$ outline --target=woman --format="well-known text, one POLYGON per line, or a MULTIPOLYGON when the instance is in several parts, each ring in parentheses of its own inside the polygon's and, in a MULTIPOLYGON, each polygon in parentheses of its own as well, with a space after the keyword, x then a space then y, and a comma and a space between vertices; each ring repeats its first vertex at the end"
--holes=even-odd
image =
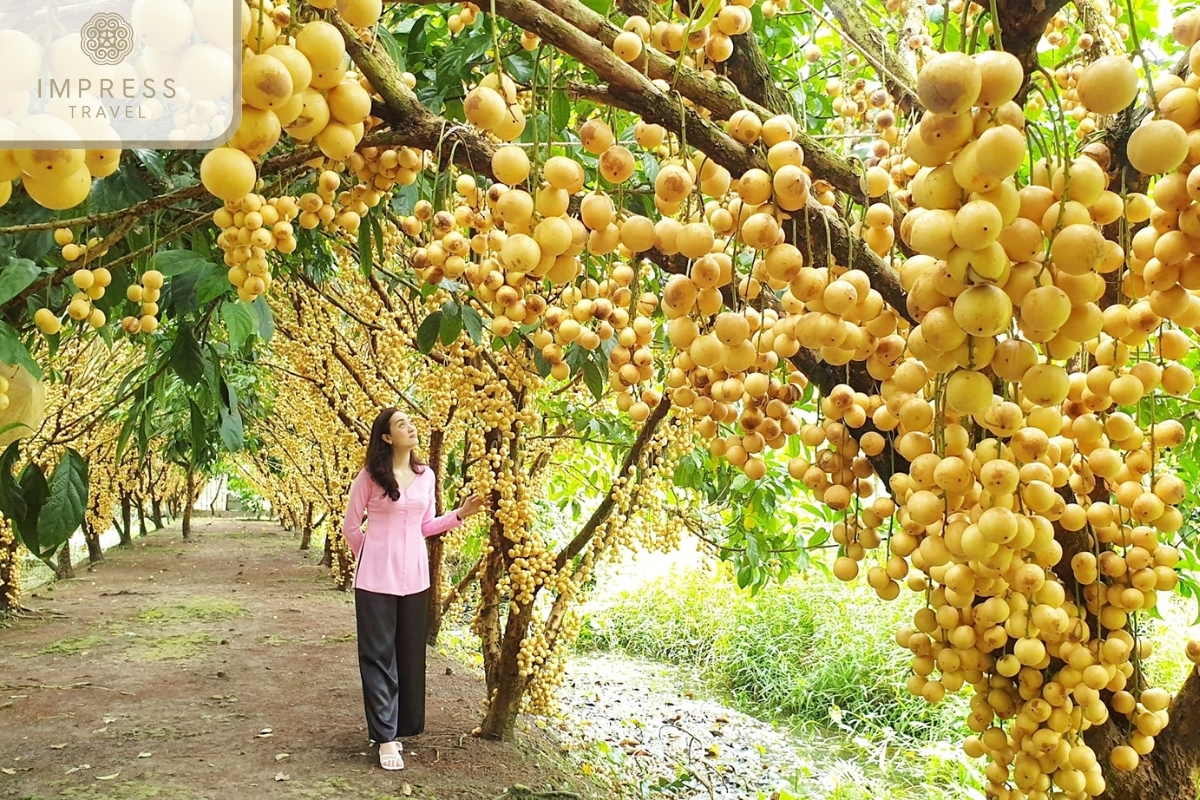
POLYGON ((461 525, 464 519, 482 510, 482 499, 472 494, 455 510, 435 518, 436 476, 416 455, 417 433, 408 415, 393 407, 383 410, 374 421, 367 448, 366 465, 353 482, 342 532, 359 563, 354 582, 360 670, 370 739, 379 745, 380 765, 387 770, 404 769, 398 737, 418 735, 424 729, 427 595, 430 583, 425 537, 440 535, 461 525), (368 531, 363 533, 364 510, 368 519, 368 531))

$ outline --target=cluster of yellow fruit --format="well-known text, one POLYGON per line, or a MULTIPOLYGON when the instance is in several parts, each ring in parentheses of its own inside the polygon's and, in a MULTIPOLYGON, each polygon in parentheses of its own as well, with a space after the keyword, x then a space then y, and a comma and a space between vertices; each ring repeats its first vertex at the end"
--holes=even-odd
MULTIPOLYGON (((684 15, 676 4, 675 9, 681 21, 660 20, 651 24, 644 16, 629 16, 623 26, 623 32, 615 37, 612 46, 614 53, 625 62, 634 63, 642 59, 647 45, 663 53, 683 56, 685 65, 700 69, 708 69, 729 59, 734 51, 733 37, 747 33, 752 25, 752 9, 756 0, 713 0, 709 3, 695 5, 693 16, 684 15)), ((764 0, 760 7, 764 17, 771 18, 788 6, 787 0, 764 0)))
MULTIPOLYGON (((286 1, 275 7, 269 0, 255 0, 249 5, 243 2, 242 37, 247 49, 242 66, 242 120, 230 143, 207 154, 201 165, 201 179, 208 192, 230 204, 239 201, 255 189, 257 177, 254 161, 274 148, 283 133, 300 143, 315 142, 324 156, 334 161, 346 161, 363 138, 371 110, 371 90, 367 82, 350 72, 345 43, 340 31, 327 21, 315 20, 299 26, 292 38, 286 31, 292 20, 286 1)), ((373 27, 382 11, 380 0, 310 0, 309 5, 320 9, 337 7, 342 18, 355 27, 373 27)))
MULTIPOLYGON (((1052 786, 1069 799, 1101 795, 1104 775, 1081 732, 1118 714, 1128 741, 1110 754, 1113 767, 1133 770, 1168 721, 1169 694, 1147 687, 1135 664, 1150 649, 1125 630, 1131 614, 1155 606, 1158 592, 1173 589, 1179 553, 1162 541, 1184 524, 1178 506, 1187 488, 1163 466, 1185 435, 1180 422, 1121 412, 1154 391, 1185 396, 1195 385, 1191 371, 1179 363, 1191 347, 1184 329, 1200 325, 1200 301, 1189 226, 1195 208, 1189 176, 1200 159, 1187 130, 1175 113, 1184 103, 1174 98, 1129 139, 1130 162, 1149 175, 1180 169, 1158 180, 1151 197, 1111 193, 1097 148, 1064 165, 1035 164, 1030 185, 1017 189, 1011 178, 1026 157, 1023 116, 1011 101, 1023 80, 1019 63, 1004 53, 944 54, 924 65, 916 86, 926 113, 904 142, 912 207, 899 231, 916 254, 898 267, 913 326, 899 325, 891 309, 856 310, 867 279, 836 267, 819 276, 803 266, 783 298, 783 308, 803 306, 801 341, 823 343, 822 357, 839 364, 830 342, 856 329, 870 344, 851 353, 882 386, 874 397, 840 385, 821 400, 823 422, 800 430, 815 455, 793 459, 788 470, 834 508, 849 510, 832 534, 843 550, 834 573, 849 581, 880 542, 879 526, 894 518, 887 562, 870 568, 866 578, 882 599, 896 598, 902 582, 930 600, 896 639, 914 654, 910 691, 934 702, 968 684, 974 689, 967 753, 988 757, 988 795, 1004 799, 1043 796, 1052 786), (888 435, 909 466, 889 479, 891 494, 850 510, 853 497, 869 498, 874 490, 869 457, 883 453, 888 435), (1121 218, 1150 222, 1125 249, 1096 230, 1121 218), (1127 266, 1118 300, 1100 308, 1108 274, 1127 266), (1052 570, 1066 557, 1073 583, 1052 570)), ((1079 76, 1078 97, 1093 113, 1113 114, 1135 99, 1138 79, 1127 59, 1099 59, 1079 76)), ((890 228, 890 207, 869 206, 864 239, 890 228)), ((887 191, 892 175, 881 166, 863 180, 869 196, 887 191)))
MULTIPOLYGON (((93 178, 104 178, 114 173, 119 165, 121 149, 66 149, 0 150, 0 207, 7 203, 12 193, 12 181, 19 179, 28 196, 46 209, 64 210, 80 204, 89 197, 93 178)), ((65 121, 46 115, 37 115, 27 120, 6 138, 41 140, 79 138, 65 121)), ((11 125, 5 120, 0 119, 0 125, 11 125)))
POLYGON ((490 132, 502 141, 511 142, 519 138, 525 129, 526 121, 523 107, 519 101, 516 84, 505 74, 494 72, 483 77, 480 82, 467 93, 463 101, 464 113, 468 121, 483 131, 490 132))
POLYGON ((147 270, 142 276, 140 283, 131 284, 126 291, 126 297, 131 302, 140 304, 139 314, 125 316, 121 322, 122 328, 130 335, 141 333, 154 333, 160 323, 157 316, 159 310, 157 302, 164 284, 164 276, 158 270, 147 270))
POLYGON ((459 3, 459 11, 449 16, 447 20, 447 27, 450 32, 455 35, 474 24, 480 12, 480 7, 474 3, 469 1, 459 3))
POLYGON ((61 248, 60 252, 66 262, 71 263, 83 258, 88 261, 103 257, 108 251, 107 247, 102 246, 102 239, 98 237, 92 237, 85 243, 81 244, 75 243, 73 231, 66 228, 55 229, 54 236, 56 244, 61 248))
POLYGON ((293 221, 302 214, 301 206, 305 204, 304 198, 280 197, 267 198, 251 192, 236 202, 226 202, 214 215, 214 223, 222 230, 217 239, 217 243, 224 253, 224 262, 228 269, 228 278, 242 300, 252 302, 271 286, 271 270, 267 254, 275 250, 286 255, 295 252, 298 246, 293 221))

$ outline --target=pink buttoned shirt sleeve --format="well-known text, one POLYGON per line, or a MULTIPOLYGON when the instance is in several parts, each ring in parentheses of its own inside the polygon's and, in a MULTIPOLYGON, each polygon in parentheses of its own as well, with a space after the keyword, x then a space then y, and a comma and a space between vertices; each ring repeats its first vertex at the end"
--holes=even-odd
POLYGON ((430 584, 425 538, 441 534, 462 524, 454 512, 435 516, 436 479, 432 469, 426 468, 393 502, 364 470, 356 478, 351 490, 343 532, 358 561, 354 586, 368 591, 402 596, 417 593, 428 588, 430 584), (362 533, 362 518, 365 510, 369 531, 362 533))

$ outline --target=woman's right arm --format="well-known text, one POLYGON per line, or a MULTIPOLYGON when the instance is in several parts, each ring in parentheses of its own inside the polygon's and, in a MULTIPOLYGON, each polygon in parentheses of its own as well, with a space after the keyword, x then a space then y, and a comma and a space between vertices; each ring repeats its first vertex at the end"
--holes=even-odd
POLYGON ((368 473, 364 469, 354 480, 351 489, 343 527, 343 534, 355 557, 358 558, 364 542, 364 534, 362 530, 363 519, 369 497, 371 485, 371 479, 368 473))

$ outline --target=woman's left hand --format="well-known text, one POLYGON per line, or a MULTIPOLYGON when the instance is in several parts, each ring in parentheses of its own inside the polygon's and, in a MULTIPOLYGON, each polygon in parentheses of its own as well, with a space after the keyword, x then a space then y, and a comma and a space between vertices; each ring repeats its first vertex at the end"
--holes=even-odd
POLYGON ((468 497, 457 510, 458 517, 463 520, 483 510, 484 508, 484 500, 477 495, 473 494, 468 497))

